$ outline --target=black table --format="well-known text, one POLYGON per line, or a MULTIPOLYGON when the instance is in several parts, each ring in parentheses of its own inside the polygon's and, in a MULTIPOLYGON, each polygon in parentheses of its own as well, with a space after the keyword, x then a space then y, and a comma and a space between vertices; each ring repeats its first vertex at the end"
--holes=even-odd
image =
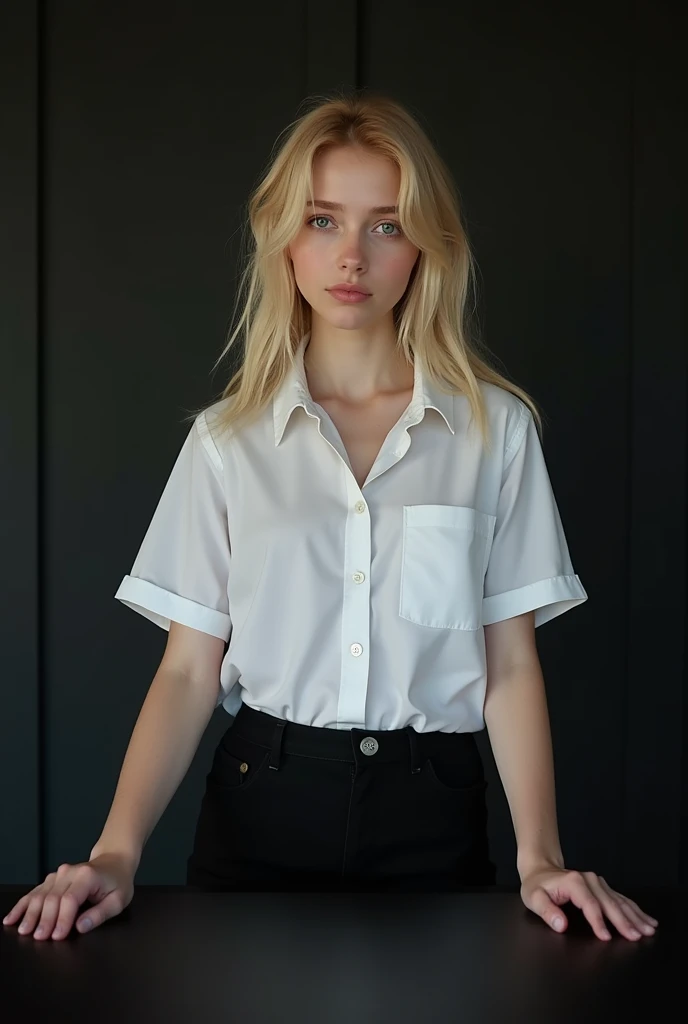
MULTIPOLYGON (((517 887, 499 886, 452 891, 390 892, 195 892, 184 887, 136 885, 134 898, 124 912, 83 936, 72 930, 65 940, 40 940, 18 934, 16 925, 0 927, 0 1020, 5 1024, 22 1021, 171 1024, 256 1024, 297 1021, 301 1024, 421 1024, 537 1022, 582 1024, 674 1021, 681 1017, 688 948, 688 888, 637 888, 623 891, 660 922, 654 937, 628 941, 611 925, 612 941, 598 940, 581 911, 569 902, 564 907, 570 928, 560 936, 523 905, 517 887)), ((4 885, 0 887, 0 920, 31 886, 4 885)))

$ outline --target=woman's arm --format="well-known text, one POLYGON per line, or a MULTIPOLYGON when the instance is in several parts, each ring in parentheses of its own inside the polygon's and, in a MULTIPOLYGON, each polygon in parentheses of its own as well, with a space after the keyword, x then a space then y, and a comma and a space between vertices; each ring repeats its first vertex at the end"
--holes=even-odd
POLYGON ((534 638, 534 616, 532 612, 485 626, 488 673, 488 684, 484 710, 484 716, 494 757, 509 805, 517 842, 517 867, 520 877, 542 864, 564 866, 557 825, 553 755, 545 687, 534 638))
POLYGON ((185 775, 216 706, 219 692, 219 669, 225 645, 223 640, 172 622, 167 649, 141 709, 127 749, 112 805, 101 835, 90 854, 91 858, 105 852, 118 852, 130 858, 135 872, 138 867, 145 844, 185 775), (195 662, 188 659, 191 647, 197 652, 195 662), (194 672, 193 664, 203 665, 203 671, 194 672))

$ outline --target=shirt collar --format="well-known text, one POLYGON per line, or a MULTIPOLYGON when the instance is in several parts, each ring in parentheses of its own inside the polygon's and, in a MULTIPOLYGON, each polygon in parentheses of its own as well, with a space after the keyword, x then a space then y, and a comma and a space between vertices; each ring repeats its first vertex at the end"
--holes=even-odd
MULTIPOLYGON (((309 391, 304 365, 304 354, 311 332, 307 332, 302 338, 296 351, 293 365, 284 381, 282 386, 273 399, 273 414, 275 446, 279 445, 290 417, 295 408, 301 406, 312 415, 320 415, 309 391)), ((414 383, 412 399, 406 415, 407 426, 420 422, 428 408, 433 408, 441 414, 452 434, 455 432, 453 395, 442 392, 435 388, 422 370, 418 360, 414 360, 414 383)))

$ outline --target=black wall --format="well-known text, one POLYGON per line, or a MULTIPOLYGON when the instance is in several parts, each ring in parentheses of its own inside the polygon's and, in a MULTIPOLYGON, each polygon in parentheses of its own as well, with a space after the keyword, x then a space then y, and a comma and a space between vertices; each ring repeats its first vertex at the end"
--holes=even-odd
MULTIPOLYGON (((167 634, 113 600, 115 589, 129 568, 186 432, 184 413, 219 393, 231 367, 210 373, 230 323, 237 282, 243 207, 280 131, 298 116, 305 97, 341 86, 372 86, 402 100, 419 117, 456 175, 481 273, 481 316, 486 342, 546 412, 545 452, 574 562, 590 601, 537 631, 553 730, 560 829, 567 866, 603 874, 614 887, 688 881, 685 667, 686 563, 686 188, 685 13, 661 0, 447 3, 443 0, 235 5, 211 0, 182 3, 7 0, 0 13, 0 139, 2 366, 0 477, 3 581, 0 623, 0 882, 34 885, 61 862, 85 860, 103 827, 132 728, 163 651, 167 634)), ((189 772, 146 846, 137 881, 181 883, 212 749, 231 719, 217 710, 189 772)), ((478 738, 488 771, 491 840, 501 883, 517 883, 515 837, 485 730, 478 738)))

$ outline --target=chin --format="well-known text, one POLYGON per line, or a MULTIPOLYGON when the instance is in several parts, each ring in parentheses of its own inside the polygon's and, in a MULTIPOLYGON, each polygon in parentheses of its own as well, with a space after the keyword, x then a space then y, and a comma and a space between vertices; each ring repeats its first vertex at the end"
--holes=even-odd
POLYGON ((320 318, 332 326, 341 329, 359 329, 362 323, 371 322, 376 318, 370 316, 370 313, 364 314, 362 309, 353 306, 351 307, 343 308, 334 315, 330 310, 327 314, 319 310, 315 310, 320 318))

